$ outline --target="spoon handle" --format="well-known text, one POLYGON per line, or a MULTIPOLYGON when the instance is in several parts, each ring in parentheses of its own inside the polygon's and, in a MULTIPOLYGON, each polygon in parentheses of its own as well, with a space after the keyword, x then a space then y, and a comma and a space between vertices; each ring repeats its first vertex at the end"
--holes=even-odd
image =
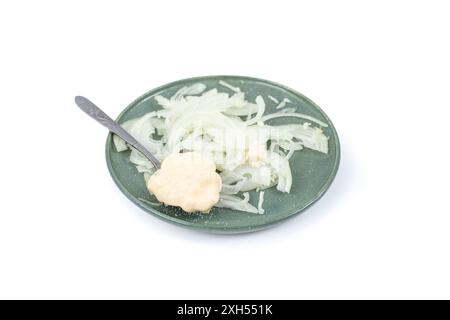
POLYGON ((139 151, 153 164, 156 169, 160 169, 160 164, 159 160, 155 158, 153 154, 152 154, 141 144, 137 140, 121 127, 118 123, 113 120, 105 113, 88 99, 84 97, 80 96, 76 96, 75 99, 76 104, 86 113, 90 116, 109 129, 113 133, 117 135, 127 142, 131 146, 139 151))

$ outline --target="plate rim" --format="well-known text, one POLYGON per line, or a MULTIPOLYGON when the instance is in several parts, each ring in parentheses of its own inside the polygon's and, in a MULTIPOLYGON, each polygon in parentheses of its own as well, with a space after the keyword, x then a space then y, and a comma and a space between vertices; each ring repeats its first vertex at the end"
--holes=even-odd
POLYGON ((219 78, 222 80, 230 79, 247 80, 261 82, 289 91, 305 100, 318 110, 326 120, 327 123, 335 138, 336 156, 331 173, 328 177, 323 186, 316 195, 299 210, 295 211, 284 217, 268 222, 264 222, 247 226, 232 227, 208 225, 182 220, 167 215, 153 208, 145 206, 133 195, 127 189, 119 180, 113 169, 110 157, 113 133, 109 133, 106 140, 105 153, 108 170, 114 182, 121 192, 132 202, 144 211, 173 224, 191 229, 213 233, 225 233, 230 234, 251 232, 261 230, 282 222, 303 212, 320 200, 330 187, 336 176, 340 165, 341 149, 339 137, 336 129, 333 123, 326 113, 313 101, 301 93, 285 85, 268 80, 249 76, 231 75, 209 75, 205 76, 201 76, 186 78, 170 82, 149 90, 135 99, 124 108, 116 118, 116 122, 127 112, 139 102, 156 92, 169 87, 178 85, 190 81, 199 81, 207 79, 215 79, 219 78))

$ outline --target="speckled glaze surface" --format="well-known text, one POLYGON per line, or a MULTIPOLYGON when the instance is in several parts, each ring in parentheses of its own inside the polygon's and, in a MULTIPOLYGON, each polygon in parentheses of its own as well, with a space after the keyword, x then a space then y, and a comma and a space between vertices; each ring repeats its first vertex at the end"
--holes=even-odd
MULTIPOLYGON (((160 109, 154 98, 155 94, 169 97, 183 86, 199 82, 206 84, 208 88, 216 87, 225 92, 233 92, 227 88, 217 85, 220 80, 241 88, 248 100, 253 101, 257 95, 261 95, 265 98, 266 106, 266 114, 274 112, 276 104, 266 97, 270 95, 281 101, 286 96, 291 102, 289 106, 295 107, 298 111, 315 117, 330 125, 322 130, 329 139, 329 154, 324 154, 306 149, 294 153, 290 161, 293 178, 291 193, 287 194, 280 192, 274 188, 266 189, 264 200, 265 214, 260 215, 219 208, 213 208, 209 214, 189 214, 176 207, 150 204, 158 202, 147 190, 143 177, 129 160, 129 152, 116 152, 112 142, 112 134, 108 135, 106 146, 106 159, 109 170, 114 181, 122 192, 134 203, 144 210, 162 219, 181 226, 213 233, 242 233, 261 230, 282 221, 303 211, 321 198, 333 181, 338 169, 340 158, 340 151, 339 140, 335 129, 330 120, 322 110, 310 100, 301 94, 282 85, 265 80, 240 76, 208 76, 181 80, 167 84, 152 90, 143 95, 130 104, 116 119, 120 123, 142 115, 150 111, 160 109)), ((267 124, 275 124, 302 123, 302 119, 285 117, 271 120, 267 124)), ((253 191, 250 195, 252 204, 257 206, 258 194, 253 191)))

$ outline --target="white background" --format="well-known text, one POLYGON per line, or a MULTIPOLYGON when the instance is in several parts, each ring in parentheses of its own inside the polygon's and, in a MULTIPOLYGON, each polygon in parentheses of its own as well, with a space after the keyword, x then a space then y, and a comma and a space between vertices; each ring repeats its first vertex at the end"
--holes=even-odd
POLYGON ((0 298, 330 298, 450 298, 449 116, 450 54, 450 12, 446 1, 227 1, 5 1, 0 4, 1 189, 0 212, 0 298), (173 226, 141 211, 123 196, 109 177, 104 158, 105 130, 82 113, 72 101, 76 94, 86 95, 115 117, 133 99, 154 87, 182 78, 214 74, 237 74, 264 78, 293 87, 318 103, 332 119, 341 138, 342 160, 338 176, 327 194, 310 210, 271 230, 240 236, 221 236, 198 233, 173 226))

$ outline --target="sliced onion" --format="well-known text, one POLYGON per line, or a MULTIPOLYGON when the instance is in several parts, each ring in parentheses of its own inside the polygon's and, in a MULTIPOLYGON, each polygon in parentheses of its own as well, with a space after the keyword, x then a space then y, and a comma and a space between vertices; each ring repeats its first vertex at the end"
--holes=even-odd
POLYGON ((260 96, 261 95, 257 96, 255 101, 258 107, 258 109, 257 113, 254 118, 251 119, 246 121, 246 124, 249 126, 260 121, 264 121, 263 119, 263 115, 265 111, 265 103, 262 97, 260 96))
POLYGON ((280 112, 281 113, 276 113, 264 116, 260 119, 264 122, 275 118, 284 117, 295 117, 300 118, 314 122, 322 126, 323 127, 327 127, 329 126, 325 123, 311 116, 304 114, 300 113, 280 112))
POLYGON ((259 194, 258 208, 256 209, 258 209, 258 213, 260 214, 264 214, 265 210, 263 208, 264 195, 264 191, 260 191, 259 194))
POLYGON ((248 212, 253 213, 258 213, 258 209, 249 203, 249 195, 248 193, 244 193, 244 199, 242 199, 236 196, 232 195, 221 195, 219 202, 214 206, 224 208, 229 208, 235 210, 248 212))
MULTIPOLYGON (((170 98, 158 95, 153 98, 162 108, 126 122, 121 125, 159 159, 163 160, 168 154, 174 152, 197 151, 214 160, 222 180, 221 198, 216 206, 254 213, 263 213, 264 192, 260 191, 257 208, 250 204, 248 190, 262 190, 274 186, 281 192, 290 192, 292 184, 292 176, 289 164, 289 160, 298 149, 307 148, 326 153, 328 152, 328 139, 320 128, 307 123, 273 126, 264 123, 277 117, 293 117, 300 118, 327 128, 327 124, 311 116, 295 112, 295 107, 285 107, 288 99, 279 100, 269 96, 270 100, 277 103, 280 110, 272 114, 264 115, 266 108, 265 102, 262 96, 257 96, 254 102, 249 102, 241 90, 222 81, 220 85, 232 90, 232 94, 221 92, 216 88, 207 89, 206 85, 199 83, 181 88, 170 98), (249 162, 248 153, 250 146, 255 144, 266 146, 267 157, 257 161, 249 162), (243 191, 244 199, 236 195, 243 191)), ((146 183, 155 170, 147 159, 117 136, 113 136, 113 142, 117 151, 121 152, 130 149, 130 161, 135 165, 138 172, 142 173, 146 183)))

